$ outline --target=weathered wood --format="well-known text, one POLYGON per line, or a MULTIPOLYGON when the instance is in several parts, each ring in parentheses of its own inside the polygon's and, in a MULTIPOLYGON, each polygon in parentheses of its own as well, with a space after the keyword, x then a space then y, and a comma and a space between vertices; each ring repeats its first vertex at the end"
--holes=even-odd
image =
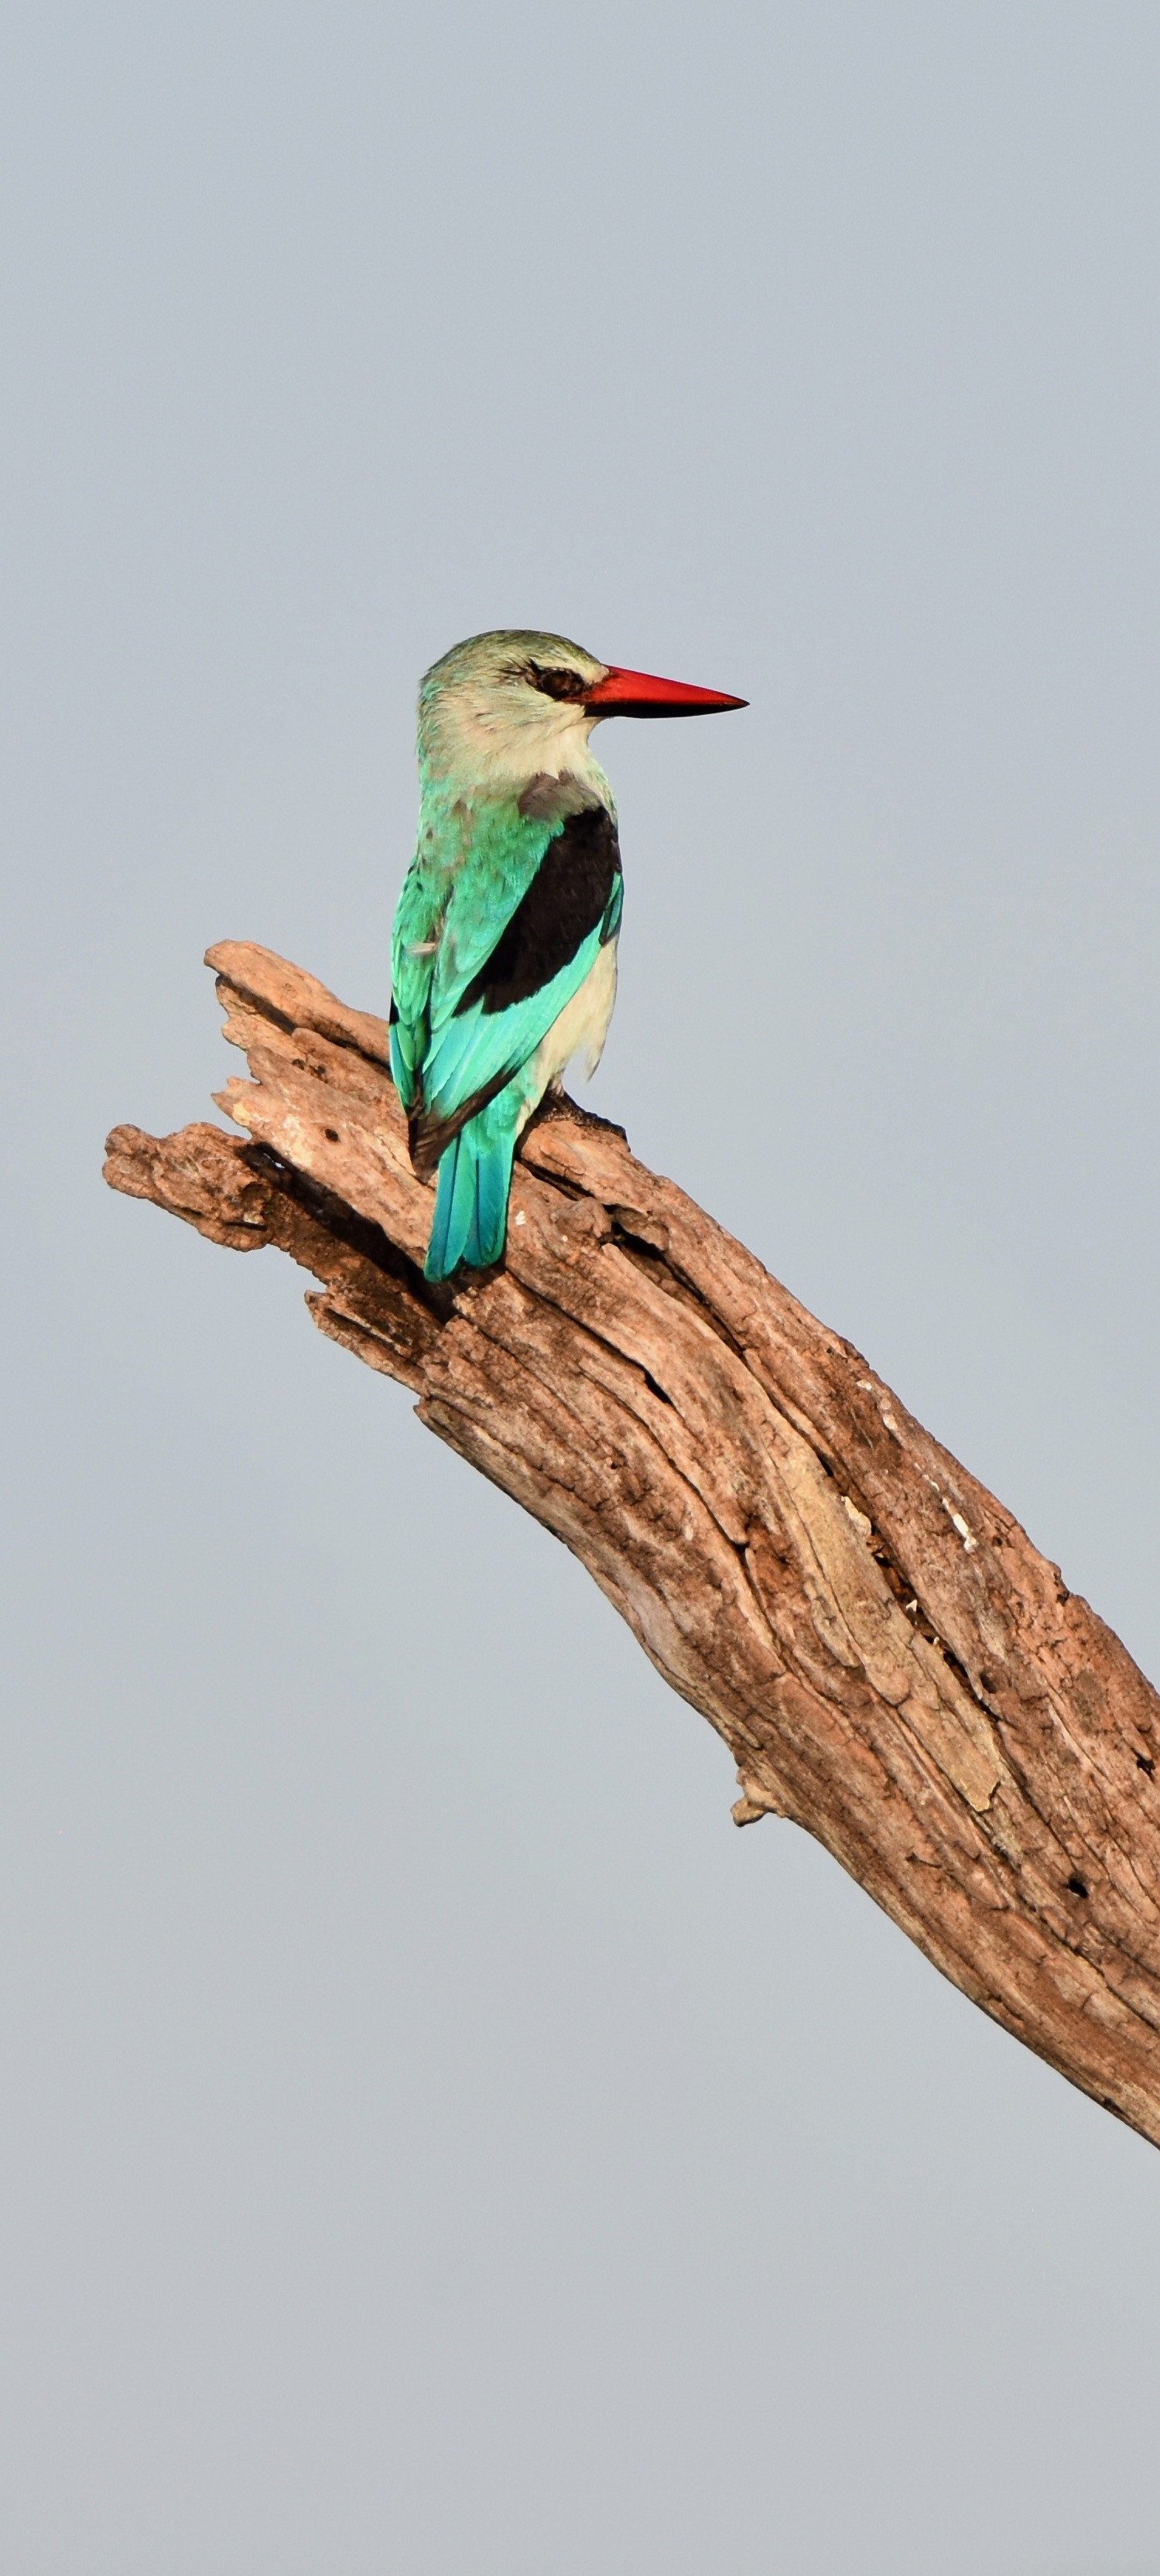
POLYGON ((251 1067, 218 1097, 249 1141, 198 1124, 160 1142, 124 1126, 110 1136, 107 1178, 236 1250, 275 1242, 321 1282, 307 1302, 320 1329, 418 1394, 420 1419, 565 1541, 623 1615, 660 1672, 722 1735, 738 1763, 737 1822, 779 1813, 813 1832, 957 1986, 1071 2080, 1160 2145, 1160 1701, 1121 1644, 990 1494, 923 1430, 853 1347, 820 1324, 677 1188, 636 1162, 621 1134, 564 1104, 528 1129, 514 1176, 507 1256, 498 1270, 433 1290, 420 1273, 433 1201, 411 1168, 381 1020, 345 1008, 313 978, 255 946, 227 942, 210 951, 232 1039, 251 1067))

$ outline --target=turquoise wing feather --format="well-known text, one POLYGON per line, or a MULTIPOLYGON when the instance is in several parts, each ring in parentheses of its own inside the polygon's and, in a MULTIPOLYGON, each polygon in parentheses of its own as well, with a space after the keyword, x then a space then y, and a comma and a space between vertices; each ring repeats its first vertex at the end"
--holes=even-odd
POLYGON ((501 1257, 512 1161, 519 1129, 539 1090, 530 1067, 537 1050, 619 924, 621 889, 614 825, 603 809, 587 818, 609 843, 601 862, 610 878, 603 910, 591 928, 577 920, 573 952, 549 971, 569 935, 544 950, 544 980, 528 991, 526 963, 508 978, 514 997, 506 1003, 496 961, 505 955, 501 943, 532 889, 554 841, 561 859, 567 818, 526 818, 511 804, 476 813, 450 868, 429 826, 400 898, 393 943, 392 1065, 401 1098, 423 1133, 437 1140, 452 1126, 440 1156, 437 1199, 425 1270, 430 1278, 448 1277, 461 1260, 480 1267, 501 1257), (461 1123, 459 1117, 470 1101, 479 1103, 461 1123))
MULTIPOLYGON (((435 1035, 445 1033, 471 980, 487 960, 529 888, 559 822, 521 816, 514 802, 488 806, 466 816, 458 805, 448 812, 433 801, 425 812, 419 847, 398 902, 392 941, 393 1008, 391 1038, 393 1069, 404 1105, 409 1108, 421 1075, 425 1105, 431 1106, 429 1055, 435 1035)), ((443 1114, 448 1114, 489 1076, 472 1078, 460 1096, 447 1098, 443 1114)), ((445 1061, 449 1079, 462 1051, 453 1048, 445 1061)))

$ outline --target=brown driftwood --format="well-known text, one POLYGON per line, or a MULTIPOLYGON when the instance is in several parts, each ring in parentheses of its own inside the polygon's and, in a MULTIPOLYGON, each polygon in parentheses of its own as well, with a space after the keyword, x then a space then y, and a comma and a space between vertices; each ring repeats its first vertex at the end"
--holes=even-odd
POLYGON ((247 1140, 200 1123, 161 1141, 124 1126, 110 1136, 107 1178, 236 1250, 276 1243, 322 1283, 306 1302, 321 1330, 418 1394, 420 1419, 566 1542, 624 1616, 660 1673, 720 1731, 738 1764, 740 1824, 773 1812, 810 1830, 954 1983, 1067 2077, 1160 2145, 1160 1700, 1116 1637, 1037 1552, 1013 1518, 924 1431, 852 1346, 819 1323, 677 1188, 636 1162, 620 1133, 565 1105, 529 1128, 515 1172, 505 1265, 449 1289, 422 1282, 432 1192, 412 1173, 381 1020, 342 1006, 316 980, 260 948, 229 942, 211 950, 231 1040, 246 1051, 253 1081, 232 1080, 220 1100, 247 1140))

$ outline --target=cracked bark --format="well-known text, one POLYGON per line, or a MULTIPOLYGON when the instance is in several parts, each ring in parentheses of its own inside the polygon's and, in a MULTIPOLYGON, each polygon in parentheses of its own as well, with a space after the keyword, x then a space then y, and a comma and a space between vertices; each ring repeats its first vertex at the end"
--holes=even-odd
POLYGON ((231 1041, 245 1051, 251 1073, 217 1097, 245 1138, 199 1123, 161 1141, 124 1126, 110 1136, 105 1177, 238 1251, 276 1243, 320 1283, 306 1301, 320 1330, 417 1394, 420 1419, 562 1539, 581 1559, 667 1681, 717 1728, 738 1764, 737 1823, 781 1814, 813 1833, 957 1987, 1073 2082, 1160 2145, 1160 1700, 1122 1645, 992 1496, 925 1432, 851 1345, 819 1323, 678 1189, 637 1162, 620 1134, 566 1105, 532 1124, 517 1162, 504 1267, 445 1289, 422 1281, 432 1193, 410 1169, 404 1120, 387 1070, 385 1022, 342 1005, 313 978, 260 948, 228 942, 210 951, 231 1041))

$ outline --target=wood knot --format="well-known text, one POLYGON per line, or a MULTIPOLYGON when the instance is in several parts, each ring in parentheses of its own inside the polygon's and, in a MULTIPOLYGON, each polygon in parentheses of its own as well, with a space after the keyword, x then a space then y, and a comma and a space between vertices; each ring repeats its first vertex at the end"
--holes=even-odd
POLYGON ((731 1810, 732 1819, 737 1827, 743 1827, 767 1815, 786 1816, 788 1811, 780 1797, 767 1786, 739 1768, 736 1777, 743 1794, 733 1804, 731 1810))

